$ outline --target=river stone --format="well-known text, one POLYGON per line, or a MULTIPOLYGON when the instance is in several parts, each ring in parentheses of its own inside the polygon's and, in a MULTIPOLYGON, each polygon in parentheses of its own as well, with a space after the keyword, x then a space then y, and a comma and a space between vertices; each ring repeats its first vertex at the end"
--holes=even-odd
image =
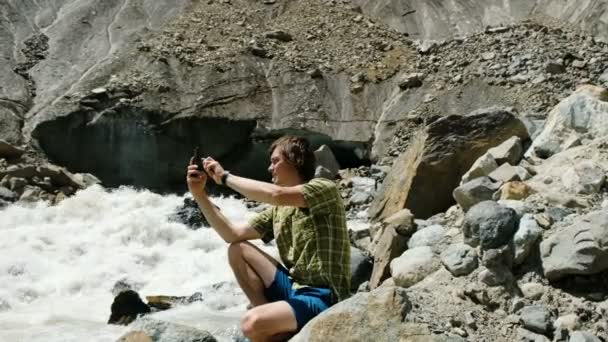
POLYGON ((506 163, 513 165, 517 165, 521 159, 523 154, 523 150, 521 138, 516 136, 510 138, 498 146, 488 150, 488 154, 490 154, 495 160, 498 165, 506 163))
POLYGON ((117 341, 131 341, 135 342, 144 341, 148 341, 143 336, 149 337, 151 341, 158 342, 215 342, 217 341, 213 335, 206 331, 200 330, 193 327, 167 322, 154 319, 147 317, 136 319, 130 326, 131 329, 136 332, 141 332, 137 334, 132 332, 130 332, 117 341), (123 339, 127 336, 142 338, 133 340, 123 339))
POLYGON ((513 136, 518 136, 524 140, 529 139, 525 125, 511 112, 505 109, 490 108, 462 116, 452 115, 440 118, 416 133, 411 138, 407 150, 396 159, 391 170, 385 179, 381 188, 370 207, 370 217, 386 217, 403 208, 408 208, 418 218, 424 219, 448 209, 453 203, 452 193, 458 186, 464 174, 470 169, 474 162, 490 148, 498 145, 513 136))
POLYGON ((492 201, 484 201, 477 204, 470 209, 465 216, 463 231, 466 243, 472 246, 476 246, 480 245, 482 249, 490 249, 499 247, 508 243, 511 239, 517 228, 517 216, 515 210, 500 205, 492 201))
POLYGON ((576 331, 572 333, 570 337, 569 342, 600 342, 603 341, 599 339, 599 338, 592 334, 584 331, 576 331))
POLYGON ((579 217, 573 220, 572 224, 562 228, 543 240, 540 245, 542 263, 545 277, 552 281, 571 274, 581 274, 585 275, 594 274, 608 269, 608 211, 600 210, 579 217))
POLYGON ((462 178, 461 185, 479 177, 486 176, 499 167, 492 154, 486 153, 477 159, 474 163, 469 170, 462 178))
POLYGON ((441 263, 455 276, 462 276, 470 273, 478 267, 478 259, 475 250, 471 247, 462 243, 457 243, 449 246, 446 250, 441 253, 441 263))
POLYGON ((544 334, 550 333, 553 326, 553 319, 549 311, 544 306, 538 305, 531 306, 527 306, 522 309, 520 313, 520 320, 524 328, 537 333, 544 334))
POLYGON ((396 285, 402 287, 409 287, 417 283, 438 269, 440 265, 438 258, 433 252, 431 248, 427 246, 423 246, 407 250, 399 257, 391 261, 390 266, 391 275, 396 285))
POLYGON ((525 214, 521 219, 517 230, 513 237, 513 243, 515 250, 514 263, 517 265, 523 263, 530 253, 533 247, 542 235, 543 230, 537 223, 532 214, 525 214))
POLYGON ((585 134, 591 139, 608 135, 608 101, 608 91, 604 88, 587 85, 579 88, 571 95, 567 98, 561 101, 549 114, 543 130, 534 141, 529 151, 533 151, 541 157, 546 157, 566 149, 563 145, 573 132, 577 132, 581 134, 585 134))
POLYGON ((0 199, 7 201, 11 201, 11 202, 17 199, 17 194, 10 190, 2 186, 0 186, 0 199))
POLYGON ((412 308, 405 289, 393 286, 384 286, 370 292, 362 292, 336 304, 320 314, 304 326, 300 332, 289 341, 294 342, 319 341, 338 341, 349 340, 386 342, 393 341, 433 341, 433 336, 425 324, 406 322, 406 316, 412 308))
POLYGON ((411 236, 408 242, 408 248, 412 249, 417 247, 428 246, 432 248, 442 240, 445 229, 440 225, 432 225, 419 230, 411 236))
POLYGON ((495 192, 499 189, 501 183, 495 183, 488 177, 479 177, 456 188, 453 192, 453 196, 456 201, 464 211, 468 211, 473 206, 482 201, 492 200, 495 192))

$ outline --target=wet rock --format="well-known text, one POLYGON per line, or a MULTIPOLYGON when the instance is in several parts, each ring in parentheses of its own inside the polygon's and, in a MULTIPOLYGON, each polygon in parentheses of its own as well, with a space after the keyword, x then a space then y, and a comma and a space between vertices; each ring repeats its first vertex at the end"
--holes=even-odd
POLYGON ((506 244, 510 241, 517 229, 517 216, 515 210, 500 205, 492 201, 483 201, 472 207, 466 214, 463 227, 463 231, 466 243, 473 246, 480 245, 482 249, 490 249, 499 247, 506 244))
POLYGON ((513 237, 513 244, 515 248, 514 264, 522 264, 528 256, 538 240, 542 235, 543 230, 542 229, 531 214, 525 214, 521 219, 517 230, 513 237))
POLYGON ((475 250, 471 247, 462 243, 458 243, 449 246, 446 250, 441 253, 441 263, 455 276, 460 276, 467 275, 477 268, 478 264, 478 259, 475 250))
POLYGON ((195 200, 191 198, 184 198, 183 203, 180 207, 176 208, 175 212, 168 219, 173 222, 179 222, 184 224, 192 229, 198 229, 203 226, 210 227, 208 222, 200 210, 195 200))
POLYGON ((4 187, 0 186, 0 199, 11 202, 15 201, 17 198, 17 194, 10 190, 4 187))
POLYGON ((553 318, 551 314, 546 307, 538 305, 532 306, 527 306, 522 309, 520 313, 520 320, 525 329, 541 334, 547 334, 552 331, 553 323, 553 318))
POLYGON ((453 191, 453 196, 456 201, 464 211, 468 211, 472 207, 478 203, 488 200, 492 200, 494 193, 500 188, 500 183, 495 183, 488 177, 479 177, 460 186, 453 191))
POLYGON ((391 261, 390 266, 390 271, 393 279, 396 285, 402 287, 409 287, 417 283, 422 280, 427 276, 436 271, 440 266, 439 260, 430 247, 424 246, 407 250, 399 257, 391 261))
POLYGON ((593 274, 608 269, 608 211, 595 211, 577 218, 568 226, 564 227, 543 240, 540 246, 541 256, 545 277, 552 281, 570 274, 593 274))
POLYGON ((111 314, 108 321, 108 324, 128 325, 136 319, 138 315, 144 315, 151 312, 150 307, 142 301, 137 292, 130 290, 121 291, 115 298, 111 306, 111 314))

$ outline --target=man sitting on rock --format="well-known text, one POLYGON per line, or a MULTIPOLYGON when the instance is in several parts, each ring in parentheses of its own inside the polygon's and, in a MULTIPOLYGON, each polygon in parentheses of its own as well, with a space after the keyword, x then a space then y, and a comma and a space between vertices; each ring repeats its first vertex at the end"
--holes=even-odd
POLYGON ((211 203, 205 190, 207 176, 192 163, 188 166, 187 181, 189 189, 209 223, 228 244, 228 258, 238 283, 254 307, 243 316, 241 323, 242 333, 253 341, 282 340, 294 334, 310 320, 328 307, 348 296, 350 287, 350 248, 346 225, 344 205, 339 191, 332 181, 319 178, 312 179, 314 174, 314 155, 307 140, 300 137, 285 136, 272 143, 269 171, 272 176, 272 184, 237 176, 225 171, 219 163, 211 158, 203 158, 203 166, 206 172, 215 182, 229 187, 249 199, 273 205, 245 224, 235 224, 229 221, 211 203), (275 239, 283 265, 246 240, 260 239, 266 242, 275 239))

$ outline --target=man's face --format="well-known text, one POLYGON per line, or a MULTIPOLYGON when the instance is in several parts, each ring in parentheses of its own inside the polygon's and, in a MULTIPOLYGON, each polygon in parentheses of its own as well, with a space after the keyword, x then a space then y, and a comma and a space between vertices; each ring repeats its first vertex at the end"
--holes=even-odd
POLYGON ((279 185, 288 185, 288 183, 294 176, 297 172, 295 168, 286 160, 281 147, 276 147, 272 153, 270 160, 270 165, 268 169, 272 176, 272 183, 279 185))

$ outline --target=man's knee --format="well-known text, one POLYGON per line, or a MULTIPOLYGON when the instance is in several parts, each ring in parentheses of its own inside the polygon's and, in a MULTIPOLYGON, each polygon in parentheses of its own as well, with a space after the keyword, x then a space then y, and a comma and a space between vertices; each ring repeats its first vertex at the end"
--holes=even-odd
POLYGON ((256 327, 259 330, 258 324, 259 322, 259 315, 253 310, 248 310, 243 316, 241 320, 241 329, 244 335, 250 339, 255 336, 259 336, 259 332, 260 331, 256 331, 256 327))
POLYGON ((232 266, 234 262, 242 261, 244 258, 243 253, 248 243, 249 242, 243 241, 239 241, 241 242, 234 242, 229 245, 228 250, 228 257, 231 264, 232 266))

